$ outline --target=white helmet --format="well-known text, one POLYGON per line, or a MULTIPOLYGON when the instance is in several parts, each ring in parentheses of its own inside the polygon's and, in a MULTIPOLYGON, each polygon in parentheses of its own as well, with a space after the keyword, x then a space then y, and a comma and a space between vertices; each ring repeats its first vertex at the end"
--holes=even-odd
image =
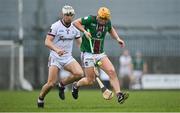
POLYGON ((70 14, 75 15, 75 12, 73 8, 71 7, 73 6, 66 5, 64 7, 63 5, 62 12, 63 16, 65 14, 70 14))

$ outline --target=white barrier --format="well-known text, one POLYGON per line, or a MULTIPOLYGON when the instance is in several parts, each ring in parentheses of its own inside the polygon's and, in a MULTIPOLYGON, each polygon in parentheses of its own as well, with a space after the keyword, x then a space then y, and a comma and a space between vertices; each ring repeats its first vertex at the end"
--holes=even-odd
POLYGON ((144 75, 142 78, 142 88, 145 89, 180 89, 180 75, 172 74, 146 74, 148 75, 144 75))

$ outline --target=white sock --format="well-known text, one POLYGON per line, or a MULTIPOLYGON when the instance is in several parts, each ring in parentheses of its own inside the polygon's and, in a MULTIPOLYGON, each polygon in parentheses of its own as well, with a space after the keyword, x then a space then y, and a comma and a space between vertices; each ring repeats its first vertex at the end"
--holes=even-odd
POLYGON ((38 103, 44 103, 44 101, 39 99, 38 97, 38 103))

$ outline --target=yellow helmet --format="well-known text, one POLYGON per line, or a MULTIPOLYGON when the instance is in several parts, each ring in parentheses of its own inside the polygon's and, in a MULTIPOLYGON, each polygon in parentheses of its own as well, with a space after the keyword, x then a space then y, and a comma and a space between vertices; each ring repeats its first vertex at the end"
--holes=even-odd
POLYGON ((105 7, 100 7, 102 8, 99 8, 98 12, 98 16, 103 19, 110 19, 111 16, 110 11, 109 9, 105 7))

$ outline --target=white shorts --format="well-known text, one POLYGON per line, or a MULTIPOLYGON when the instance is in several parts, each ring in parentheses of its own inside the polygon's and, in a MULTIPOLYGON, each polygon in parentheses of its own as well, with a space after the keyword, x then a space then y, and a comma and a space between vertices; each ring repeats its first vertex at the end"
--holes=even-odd
POLYGON ((142 77, 143 73, 142 71, 138 70, 134 70, 133 74, 136 79, 138 80, 142 77))
POLYGON ((49 65, 49 67, 53 65, 58 67, 59 69, 63 69, 64 67, 65 66, 69 64, 70 63, 75 60, 72 56, 62 57, 63 58, 58 58, 54 56, 49 56, 48 67, 49 65))
POLYGON ((94 54, 86 52, 81 52, 81 59, 82 67, 93 67, 94 66, 94 62, 93 57, 94 57, 96 62, 100 60, 105 57, 106 57, 106 54, 104 53, 98 54, 94 54))

